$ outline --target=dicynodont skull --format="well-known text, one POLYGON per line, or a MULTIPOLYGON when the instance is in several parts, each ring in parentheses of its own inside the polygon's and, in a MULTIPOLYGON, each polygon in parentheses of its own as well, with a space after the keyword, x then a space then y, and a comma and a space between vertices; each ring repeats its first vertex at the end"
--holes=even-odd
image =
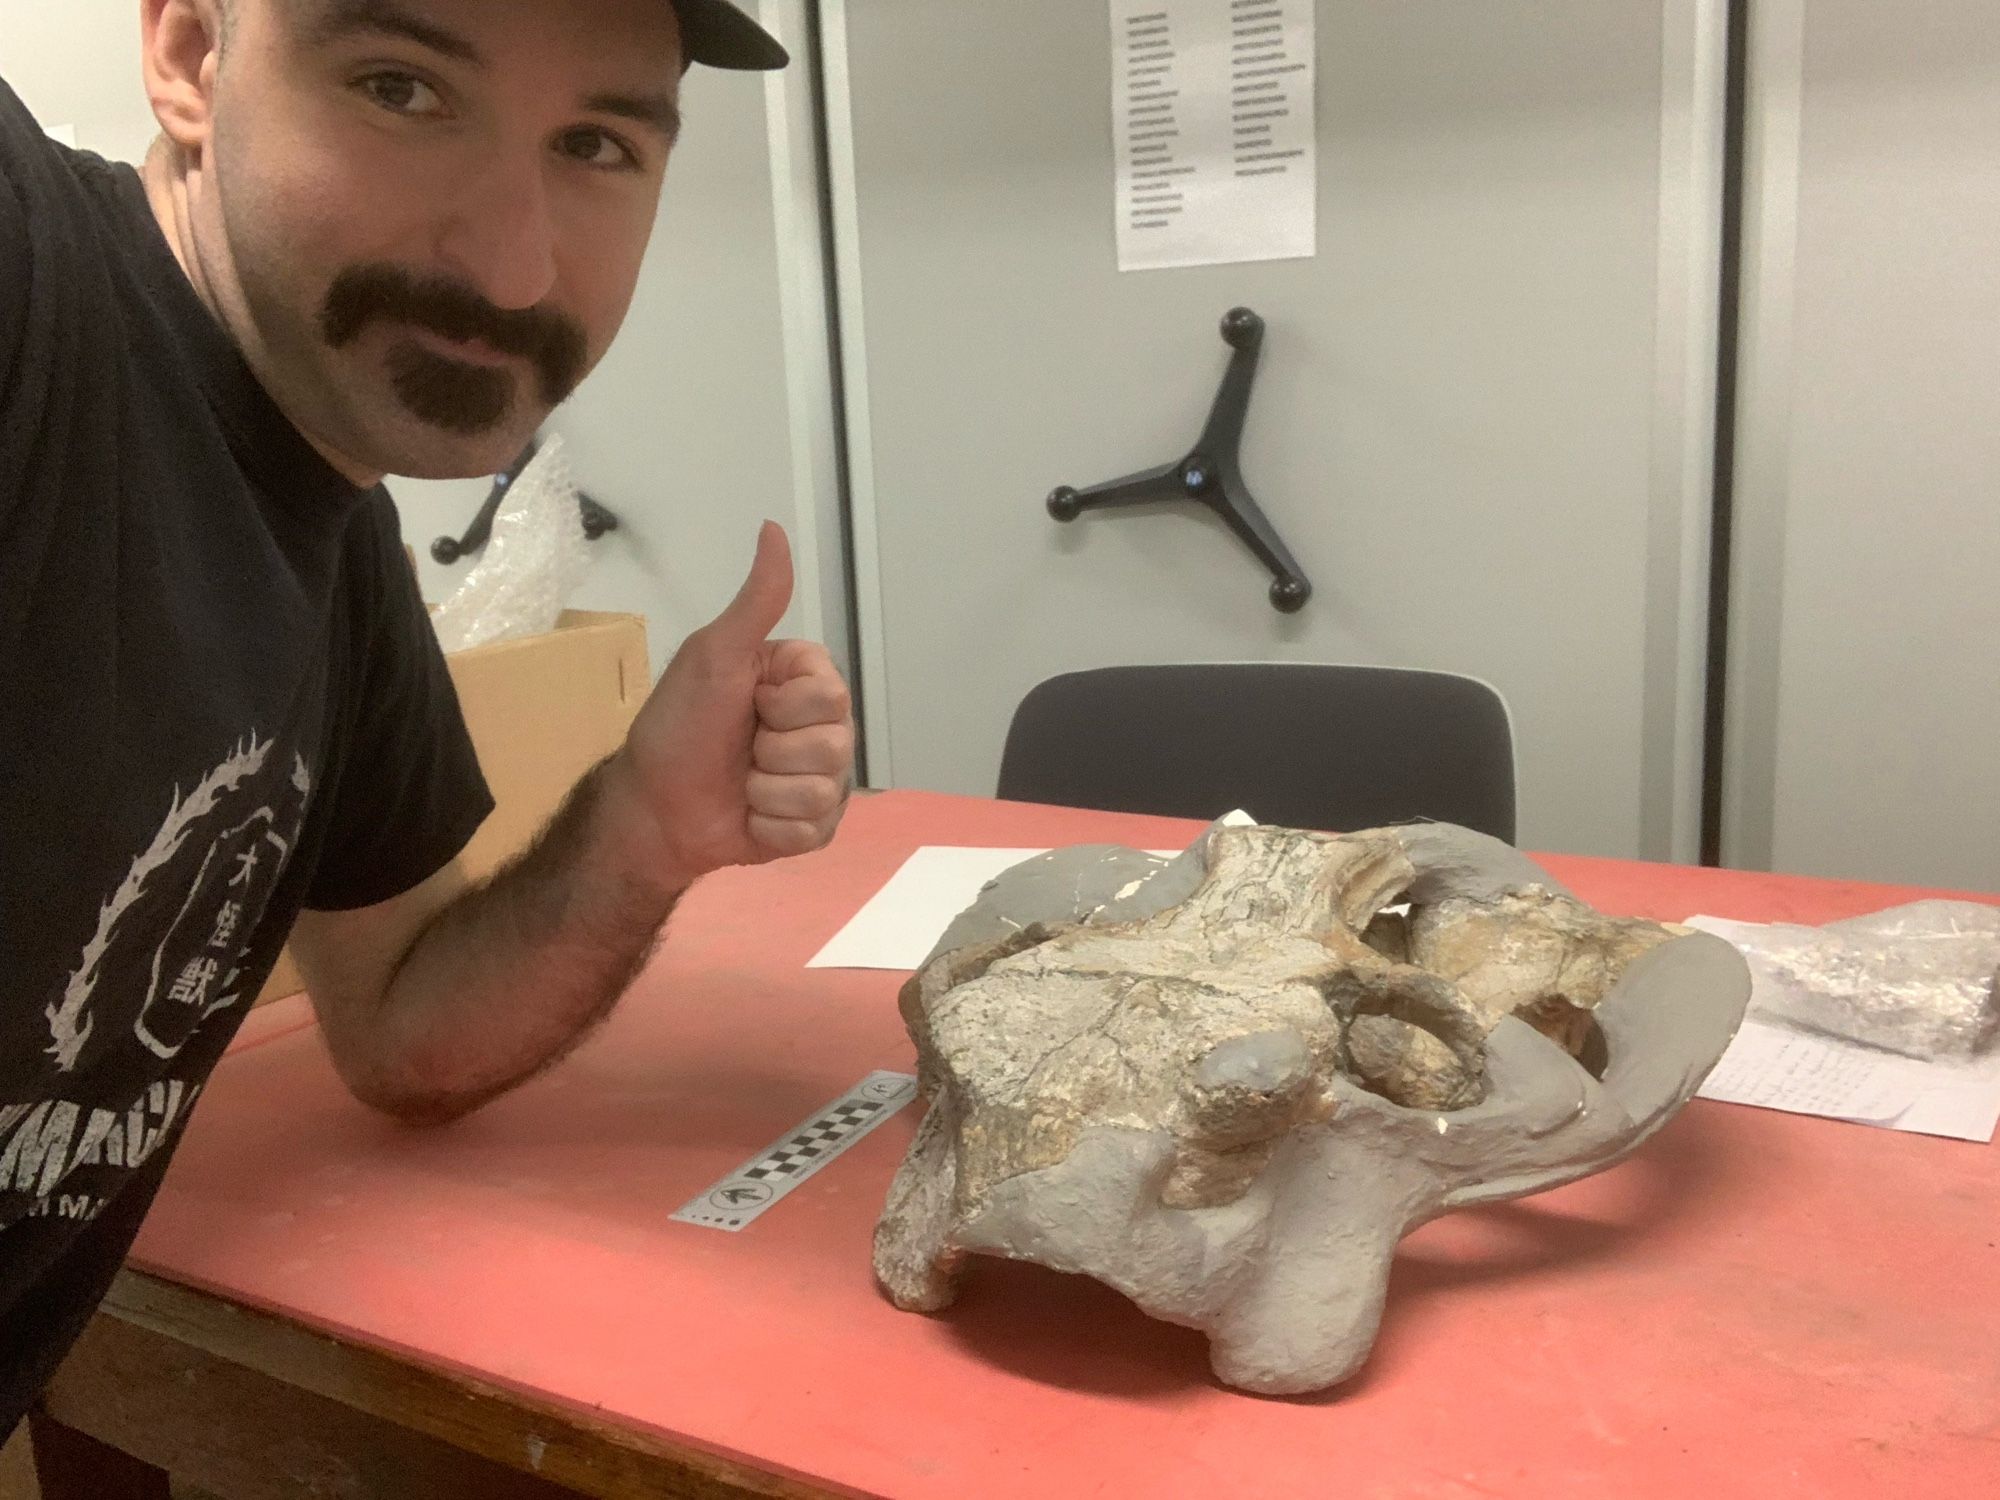
POLYGON ((1690 1097, 1736 1031, 1750 992, 1743 959, 1722 940, 1596 914, 1506 844, 1448 825, 1413 825, 1338 837, 1278 829, 1217 827, 1175 861, 1104 846, 1056 851, 1006 872, 953 925, 901 996, 930 1105, 876 1229, 875 1273, 897 1306, 920 1311, 948 1306, 967 1253, 1006 1255, 1092 1276, 1124 1292, 1153 1317, 1206 1330, 1218 1377, 1248 1391, 1295 1394, 1340 1383, 1362 1364, 1376 1336, 1394 1246, 1414 1226, 1456 1208, 1526 1195, 1601 1170, 1639 1145, 1690 1097))

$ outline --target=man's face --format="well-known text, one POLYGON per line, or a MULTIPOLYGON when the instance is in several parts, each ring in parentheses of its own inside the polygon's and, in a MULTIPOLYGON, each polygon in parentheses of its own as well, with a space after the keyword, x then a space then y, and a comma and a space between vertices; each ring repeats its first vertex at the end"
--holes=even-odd
POLYGON ((196 245, 208 280, 260 380, 304 433, 347 470, 451 478, 500 470, 605 352, 629 306, 675 132, 681 60, 673 9, 661 0, 236 0, 214 88, 210 189, 193 213, 196 245))

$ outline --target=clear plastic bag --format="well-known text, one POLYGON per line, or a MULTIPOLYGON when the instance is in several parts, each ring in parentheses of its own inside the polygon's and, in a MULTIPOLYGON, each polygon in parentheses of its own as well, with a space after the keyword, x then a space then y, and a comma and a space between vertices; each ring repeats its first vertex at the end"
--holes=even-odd
POLYGON ((2000 1033, 2000 908, 1970 902, 1927 900, 1817 927, 1731 923, 1725 935, 1742 950, 1761 982, 1752 1015, 1926 1060, 1972 1057, 1992 1047, 2000 1033))
POLYGON ((551 436, 514 480, 492 526, 491 537, 479 561, 433 614, 433 622, 445 652, 550 631, 589 567, 590 555, 582 524, 577 489, 570 476, 559 436, 551 436))

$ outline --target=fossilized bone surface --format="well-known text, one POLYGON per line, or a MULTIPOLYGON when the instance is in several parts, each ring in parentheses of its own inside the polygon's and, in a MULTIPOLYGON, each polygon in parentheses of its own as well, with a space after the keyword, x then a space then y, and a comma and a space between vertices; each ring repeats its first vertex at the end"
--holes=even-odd
POLYGON ((953 926, 901 995, 931 1106, 891 1191, 876 1237, 876 1275, 900 1307, 945 1307, 968 1252, 997 1253, 1092 1275, 1122 1290, 1155 1316, 1207 1330, 1216 1372, 1231 1384, 1272 1393, 1319 1389, 1351 1375, 1373 1343, 1394 1245, 1412 1226, 1457 1206, 1523 1195, 1598 1170, 1632 1149, 1683 1104, 1729 1041, 1748 998, 1748 971, 1726 942, 1595 914, 1510 847, 1459 828, 1428 824, 1336 837, 1276 829, 1216 829, 1176 861, 1104 846, 1058 851, 1003 874, 953 926), (1383 907, 1408 900, 1407 918, 1382 919, 1383 907))

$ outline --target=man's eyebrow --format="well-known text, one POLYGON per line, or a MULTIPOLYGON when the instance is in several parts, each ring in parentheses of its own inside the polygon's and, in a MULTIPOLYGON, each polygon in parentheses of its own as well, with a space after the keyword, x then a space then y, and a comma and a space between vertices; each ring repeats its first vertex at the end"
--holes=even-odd
POLYGON ((652 127, 671 141, 679 136, 682 122, 681 114, 674 100, 665 94, 596 93, 585 101, 586 110, 625 118, 652 127))
POLYGON ((303 29, 304 40, 313 45, 329 45, 363 32, 386 35, 413 41, 443 55, 481 67, 485 61, 472 43, 452 32, 403 9, 390 0, 319 0, 312 18, 303 29))

